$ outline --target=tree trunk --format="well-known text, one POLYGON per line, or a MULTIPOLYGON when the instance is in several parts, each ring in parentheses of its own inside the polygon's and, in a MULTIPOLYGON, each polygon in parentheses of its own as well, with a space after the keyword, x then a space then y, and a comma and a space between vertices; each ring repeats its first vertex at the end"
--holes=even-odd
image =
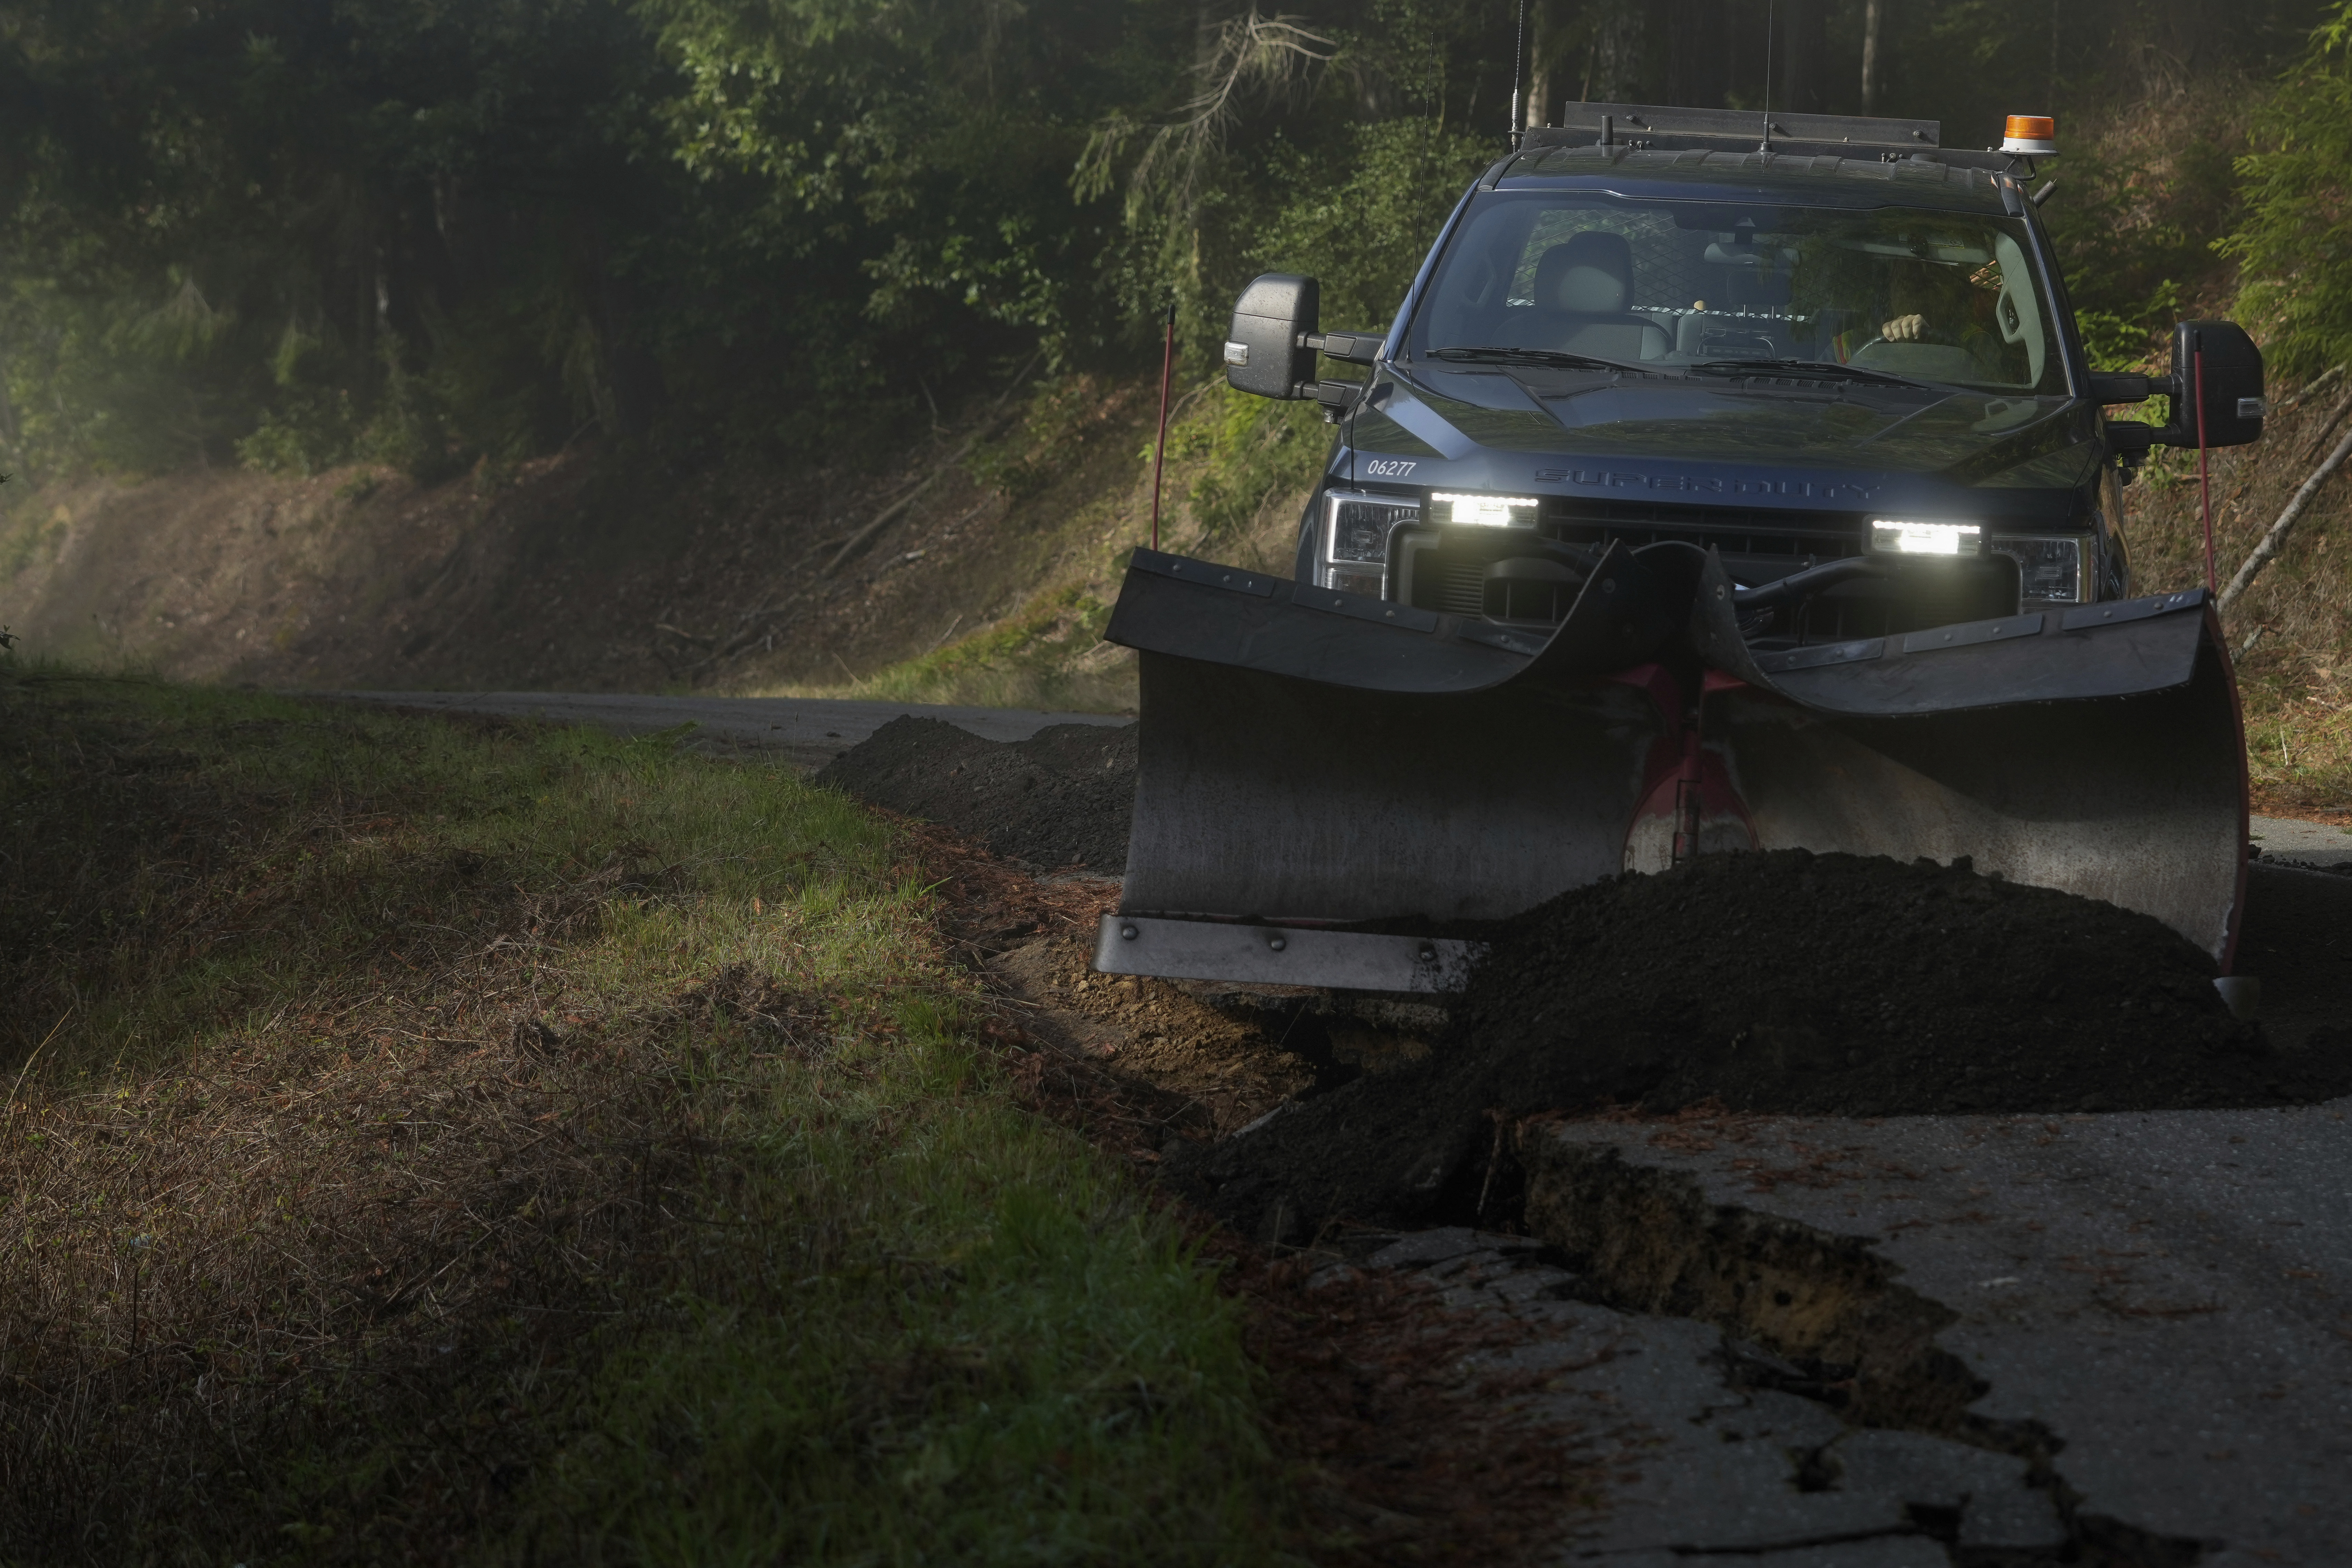
POLYGON ((1591 100, 1598 101, 1642 101, 1640 85, 1649 11, 1645 4, 1612 0, 1595 20, 1595 54, 1591 100))
POLYGON ((1780 37, 1773 43, 1779 79, 1773 96, 1774 109, 1797 113, 1820 113, 1825 111, 1826 8, 1824 0, 1783 0, 1780 6, 1780 37))
POLYGON ((1725 106, 1731 83, 1730 65, 1738 45, 1727 29, 1726 0, 1669 0, 1665 5, 1666 102, 1684 107, 1714 108, 1725 106))
POLYGON ((1530 7, 1528 44, 1528 66, 1525 125, 1538 128, 1551 124, 1555 93, 1553 56, 1557 49, 1559 30, 1551 15, 1552 5, 1546 0, 1537 0, 1530 7))
POLYGON ((1877 108, 1883 16, 1886 0, 1865 0, 1861 74, 1861 99, 1863 112, 1866 115, 1876 113, 1877 108))

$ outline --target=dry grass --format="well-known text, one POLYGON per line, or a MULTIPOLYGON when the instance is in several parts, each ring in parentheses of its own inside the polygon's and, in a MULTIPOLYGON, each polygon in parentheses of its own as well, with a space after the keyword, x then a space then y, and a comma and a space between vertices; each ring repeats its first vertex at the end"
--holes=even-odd
MULTIPOLYGON (((944 597, 932 606, 944 631, 936 645, 843 685, 824 681, 744 686, 747 691, 1089 711, 1132 711, 1137 702, 1135 655, 1100 640, 1132 550, 1151 539, 1152 425, 1157 405, 1140 385, 1107 386, 1081 378, 1039 394, 1028 421, 1004 439, 987 471, 994 481, 1037 486, 1003 499, 987 568, 995 577, 1026 572, 1005 611, 986 621, 948 620, 944 597)), ((1330 444, 1329 434, 1302 410, 1226 391, 1219 379, 1179 394, 1169 434, 1160 547, 1287 576, 1293 572, 1298 516, 1330 444)))
MULTIPOLYGON (((2239 660, 2238 677, 2247 713, 2249 763, 2258 810, 2294 816, 2342 817, 2352 804, 2352 618, 2346 614, 2346 559, 2333 548, 2352 531, 2352 477, 2338 473, 2306 510, 2286 550, 2232 608, 2226 629, 2234 649, 2260 633, 2252 652, 2239 660)), ((2272 416, 2263 442, 2253 447, 2210 453, 2216 576, 2225 584, 2342 431, 2328 421, 2342 399, 2340 386, 2272 416)), ((2125 494, 2137 592, 2151 593, 2204 584, 2207 573, 2196 452, 2159 451, 2125 494)), ((2273 388, 2282 404, 2294 393, 2273 388)))
POLYGON ((1082 1141, 1025 1113, 899 837, 849 804, 773 773, 573 731, 491 731, 47 671, 0 673, 0 861, 16 940, 0 971, 9 1079, 0 1156, 0 1562, 817 1561, 1258 1561, 1275 1509, 1237 1320, 1171 1225, 1082 1141))

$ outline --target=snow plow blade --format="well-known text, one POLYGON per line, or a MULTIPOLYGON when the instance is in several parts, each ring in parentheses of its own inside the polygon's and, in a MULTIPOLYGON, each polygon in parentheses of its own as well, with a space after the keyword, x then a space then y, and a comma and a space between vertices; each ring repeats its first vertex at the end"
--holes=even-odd
POLYGON ((1509 918, 1571 888, 1624 870, 1659 870, 1698 852, 1792 847, 1947 861, 1968 855, 1979 871, 2099 899, 2159 918, 2228 966, 2242 899, 2247 825, 2243 742, 2234 682, 2204 590, 2025 614, 1887 637, 1757 654, 1738 636, 1732 587, 1715 557, 1685 545, 1611 546, 1557 628, 1531 632, 1139 550, 1107 635, 1140 653, 1139 773, 1121 908, 1101 924, 1096 966, 1106 973, 1419 993, 1454 987, 1475 952, 1473 922, 1509 918))

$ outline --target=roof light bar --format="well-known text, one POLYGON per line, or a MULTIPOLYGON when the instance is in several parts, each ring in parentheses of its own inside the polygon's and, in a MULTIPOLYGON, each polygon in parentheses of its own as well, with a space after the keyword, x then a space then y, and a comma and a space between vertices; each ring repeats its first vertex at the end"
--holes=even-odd
POLYGON ((2006 153, 2036 156, 2056 155, 2054 118, 2046 116, 2011 115, 2007 117, 2004 141, 2000 151, 2006 153))

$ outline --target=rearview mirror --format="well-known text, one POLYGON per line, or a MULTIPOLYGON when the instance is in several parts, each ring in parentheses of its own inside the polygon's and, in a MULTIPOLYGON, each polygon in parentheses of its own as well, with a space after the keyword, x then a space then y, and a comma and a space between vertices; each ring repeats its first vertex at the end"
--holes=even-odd
POLYGON ((1318 334, 1319 324, 1319 284, 1316 279, 1285 274, 1262 275, 1246 287, 1236 302, 1224 350, 1228 384, 1234 389, 1272 398, 1293 399, 1312 394, 1316 374, 1316 347, 1307 341, 1318 334))
POLYGON ((2106 426, 2110 446, 2119 453, 2139 453, 2156 446, 2221 447, 2250 444, 2261 439, 2266 408, 2262 353, 2243 329, 2229 321, 2198 321, 2177 323, 2174 335, 2173 373, 2170 376, 2095 375, 2090 378, 2090 395, 2102 403, 2140 401, 2160 393, 2173 398, 2171 423, 2160 427, 2140 423, 2116 422, 2106 426))

